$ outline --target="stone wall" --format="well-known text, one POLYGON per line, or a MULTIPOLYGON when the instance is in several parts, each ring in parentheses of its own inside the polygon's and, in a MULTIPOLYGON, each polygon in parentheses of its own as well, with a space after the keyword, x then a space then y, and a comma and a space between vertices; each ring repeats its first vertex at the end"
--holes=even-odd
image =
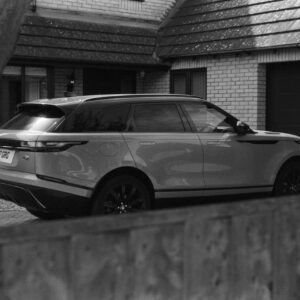
POLYGON ((300 228, 299 214, 300 206, 298 197, 252 200, 171 210, 164 210, 137 214, 56 221, 33 222, 17 226, 0 228, 0 299, 21 300, 41 299, 45 300, 120 299, 140 300, 145 299, 153 299, 192 300, 196 299, 231 300, 251 299, 260 300, 270 300, 299 299, 300 295, 299 288, 300 272, 299 268, 300 228))

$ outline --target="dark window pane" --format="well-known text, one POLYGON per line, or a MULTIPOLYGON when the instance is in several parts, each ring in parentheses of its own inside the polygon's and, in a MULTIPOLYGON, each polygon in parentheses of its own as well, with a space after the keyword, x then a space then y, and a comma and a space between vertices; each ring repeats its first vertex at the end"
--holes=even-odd
POLYGON ((126 127, 127 116, 128 116, 130 105, 128 104, 102 104, 98 102, 87 102, 81 106, 67 119, 65 123, 60 130, 64 132, 113 132, 124 131, 126 127))
POLYGON ((199 96, 201 98, 205 99, 206 97, 206 87, 207 83, 206 76, 206 69, 202 68, 203 69, 190 69, 177 71, 172 71, 171 76, 172 74, 172 88, 171 92, 173 93, 180 94, 187 94, 199 96))
POLYGON ((172 104, 142 104, 140 105, 136 105, 135 107, 133 119, 133 127, 134 131, 141 132, 183 132, 184 129, 181 118, 178 112, 176 105, 172 104))
POLYGON ((207 98, 206 97, 206 72, 202 71, 195 71, 191 73, 191 94, 194 95, 198 96, 203 99, 207 98))
POLYGON ((178 94, 185 94, 187 93, 187 89, 186 74, 184 73, 174 73, 173 78, 173 93, 178 94))

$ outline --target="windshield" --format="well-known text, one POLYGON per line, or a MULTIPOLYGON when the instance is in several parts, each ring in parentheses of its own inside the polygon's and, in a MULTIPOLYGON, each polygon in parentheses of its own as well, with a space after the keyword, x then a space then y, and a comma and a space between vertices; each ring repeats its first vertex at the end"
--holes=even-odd
POLYGON ((17 114, 7 122, 2 125, 0 129, 18 130, 41 131, 49 131, 58 124, 64 115, 63 111, 58 108, 54 106, 34 105, 29 105, 27 106, 22 106, 17 114))

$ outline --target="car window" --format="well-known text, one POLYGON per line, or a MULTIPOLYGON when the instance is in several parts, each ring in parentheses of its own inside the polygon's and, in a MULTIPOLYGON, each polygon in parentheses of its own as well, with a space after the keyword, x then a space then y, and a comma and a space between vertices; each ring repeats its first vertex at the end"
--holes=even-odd
POLYGON ((20 108, 18 113, 7 122, 0 127, 1 129, 16 130, 40 131, 44 132, 49 131, 54 127, 61 121, 64 116, 64 112, 58 108, 54 106, 46 105, 27 105, 20 108))
POLYGON ((126 128, 127 117, 130 109, 130 104, 115 104, 99 103, 97 100, 92 102, 87 102, 83 104, 79 107, 67 118, 58 131, 67 132, 113 132, 124 131, 126 128))
POLYGON ((184 132, 184 127, 181 118, 176 105, 174 104, 154 104, 149 103, 145 104, 141 104, 135 105, 133 114, 131 130, 138 132, 184 132))
POLYGON ((215 107, 206 105, 205 103, 187 103, 182 105, 183 109, 186 113, 194 126, 197 132, 207 133, 214 132, 235 132, 231 124, 230 125, 229 117, 225 114, 220 111, 218 111, 215 107))

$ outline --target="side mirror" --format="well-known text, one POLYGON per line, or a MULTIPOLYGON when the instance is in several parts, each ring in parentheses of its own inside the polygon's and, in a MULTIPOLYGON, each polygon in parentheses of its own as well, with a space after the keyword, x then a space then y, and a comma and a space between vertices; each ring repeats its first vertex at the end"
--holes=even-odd
POLYGON ((236 133, 240 135, 244 135, 251 132, 253 131, 251 130, 249 125, 241 121, 237 121, 235 128, 236 133))

